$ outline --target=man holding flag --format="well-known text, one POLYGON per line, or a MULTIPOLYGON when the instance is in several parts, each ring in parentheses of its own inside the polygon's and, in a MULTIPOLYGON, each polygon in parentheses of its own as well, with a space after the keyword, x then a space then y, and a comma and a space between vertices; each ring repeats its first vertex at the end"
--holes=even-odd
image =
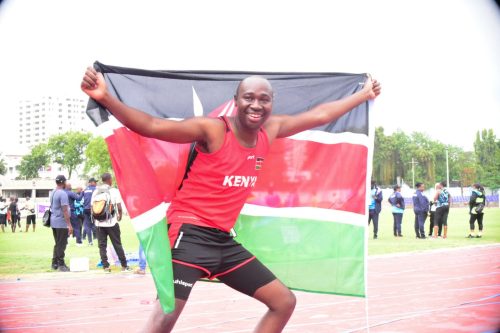
POLYGON ((171 330, 183 309, 195 282, 201 278, 216 278, 233 288, 263 302, 269 309, 256 328, 256 332, 281 332, 292 313, 295 305, 295 296, 263 265, 256 258, 233 239, 230 232, 242 207, 255 184, 270 145, 276 138, 283 138, 334 121, 358 105, 378 96, 381 88, 379 83, 368 78, 362 90, 340 100, 321 104, 308 111, 294 116, 284 115, 272 115, 273 101, 273 89, 266 79, 256 76, 249 77, 240 82, 233 100, 238 110, 236 116, 216 118, 198 117, 179 121, 157 118, 125 105, 108 92, 103 75, 88 67, 81 85, 82 90, 108 110, 124 125, 143 136, 176 143, 196 142, 197 157, 181 190, 177 191, 168 210, 169 235, 172 251, 175 292, 175 311, 164 315, 158 301, 148 323, 147 331, 166 332, 171 330))

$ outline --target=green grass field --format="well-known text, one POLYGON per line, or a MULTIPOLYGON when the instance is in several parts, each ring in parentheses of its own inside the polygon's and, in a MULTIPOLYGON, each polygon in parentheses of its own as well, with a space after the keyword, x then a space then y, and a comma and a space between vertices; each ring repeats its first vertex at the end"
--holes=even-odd
MULTIPOLYGON (((416 239, 414 228, 414 215, 412 210, 407 209, 403 215, 402 232, 403 238, 397 238, 393 236, 393 218, 389 208, 385 208, 380 215, 378 239, 374 240, 372 225, 370 225, 368 255, 377 255, 390 253, 420 251, 432 249, 457 247, 484 244, 500 243, 500 208, 486 208, 483 223, 484 224, 483 237, 479 239, 472 239, 466 238, 469 232, 469 216, 467 208, 451 208, 448 220, 448 239, 416 239)), ((429 228, 429 217, 425 225, 426 234, 428 234, 429 228)), ((476 232, 478 229, 476 222, 476 232)))
MULTIPOLYGON (((485 213, 485 228, 483 238, 479 239, 469 239, 465 238, 469 230, 467 210, 463 208, 451 209, 448 222, 449 228, 449 239, 421 240, 416 239, 413 227, 414 216, 411 210, 405 211, 402 229, 404 238, 393 238, 392 227, 392 216, 389 209, 384 209, 380 217, 379 228, 379 239, 372 240, 372 230, 370 225, 369 255, 375 255, 391 253, 419 251, 449 247, 455 247, 495 243, 500 243, 500 208, 486 208, 485 213)), ((27 274, 51 272, 50 266, 54 241, 52 235, 51 229, 43 227, 39 220, 36 232, 21 232, 11 233, 9 228, 5 233, 0 233, 0 278, 14 277, 27 274)), ((66 259, 68 266, 70 258, 83 257, 89 257, 91 269, 97 269, 96 265, 100 260, 96 241, 92 247, 85 245, 81 247, 76 247, 75 242, 71 240, 66 251, 66 259)), ((129 219, 125 218, 121 223, 122 241, 126 252, 136 252, 138 248, 138 242, 129 219)), ((25 224, 23 219, 22 224, 24 230, 25 224)), ((428 220, 426 226, 426 233, 428 229, 428 220)))

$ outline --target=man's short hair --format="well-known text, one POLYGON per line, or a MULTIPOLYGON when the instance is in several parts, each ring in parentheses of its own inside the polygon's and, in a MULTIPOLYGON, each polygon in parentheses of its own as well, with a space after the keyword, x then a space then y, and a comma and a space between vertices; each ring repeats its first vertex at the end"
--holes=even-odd
POLYGON ((443 187, 447 187, 447 182, 443 180, 443 181, 440 182, 440 183, 443 187))
POLYGON ((393 188, 394 192, 395 191, 401 188, 399 185, 395 185, 393 188))
POLYGON ((416 188, 418 188, 424 184, 421 182, 417 182, 415 185, 416 188))
POLYGON ((101 180, 104 182, 109 180, 113 178, 112 177, 110 173, 103 173, 101 177, 101 180))
POLYGON ((96 182, 96 179, 92 177, 92 178, 89 179, 88 183, 96 182))

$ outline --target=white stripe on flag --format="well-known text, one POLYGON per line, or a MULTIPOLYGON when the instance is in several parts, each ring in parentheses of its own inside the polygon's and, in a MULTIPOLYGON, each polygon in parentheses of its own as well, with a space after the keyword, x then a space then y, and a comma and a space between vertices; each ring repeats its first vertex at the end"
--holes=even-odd
POLYGON ((192 87, 193 95, 193 100, 194 116, 196 117, 203 116, 203 107, 201 102, 194 88, 195 87, 192 87))
POLYGON ((218 117, 224 116, 226 113, 231 103, 231 101, 227 102, 229 103, 226 103, 225 107, 223 109, 219 114, 218 117))
POLYGON ((364 146, 368 147, 370 143, 370 140, 368 136, 364 134, 353 133, 349 132, 337 133, 331 133, 323 131, 313 130, 306 130, 308 131, 301 132, 287 138, 291 139, 316 142, 326 144, 333 144, 344 143, 364 145, 364 146))
POLYGON ((226 115, 228 116, 232 116, 232 113, 235 109, 235 105, 234 100, 231 100, 230 105, 230 107, 226 115))
POLYGON ((169 204, 163 202, 159 205, 140 215, 132 219, 132 223, 134 230, 138 233, 146 229, 147 229, 163 220, 166 216, 166 212, 169 206, 169 204))
POLYGON ((114 116, 110 115, 109 120, 102 123, 97 127, 97 133, 105 139, 112 135, 113 135, 113 131, 122 127, 124 127, 114 116))
POLYGON ((365 226, 367 223, 367 219, 365 214, 359 214, 337 210, 312 207, 293 207, 275 208, 250 204, 245 204, 240 214, 246 215, 257 216, 278 217, 285 218, 310 219, 328 222, 335 222, 359 226, 365 226))
MULTIPOLYGON (((113 135, 114 130, 116 130, 125 126, 120 122, 113 116, 109 114, 109 120, 102 123, 97 127, 97 134, 104 138, 105 139, 113 135)), ((185 119, 183 118, 168 118, 168 120, 177 121, 182 121, 185 119)), ((195 110, 195 116, 197 116, 196 112, 199 112, 199 110, 195 110)), ((203 112, 203 110, 200 111, 203 112)))

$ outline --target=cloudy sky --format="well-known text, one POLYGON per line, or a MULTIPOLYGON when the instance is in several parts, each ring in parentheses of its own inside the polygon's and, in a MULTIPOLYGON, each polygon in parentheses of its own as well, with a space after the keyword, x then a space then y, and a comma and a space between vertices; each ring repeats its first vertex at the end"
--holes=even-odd
POLYGON ((113 65, 151 69, 177 69, 293 71, 369 72, 383 83, 383 93, 376 102, 375 123, 390 132, 400 129, 408 133, 419 131, 441 141, 471 149, 476 130, 483 128, 493 128, 500 137, 500 14, 493 1, 483 0, 361 1, 268 1, 264 0, 244 1, 99 1, 95 0, 75 1, 54 0, 38 1, 4 0, 0 6, 0 114, 2 126, 0 130, 0 152, 16 152, 17 148, 16 118, 18 100, 44 96, 83 97, 79 85, 84 69, 96 60, 113 65))

